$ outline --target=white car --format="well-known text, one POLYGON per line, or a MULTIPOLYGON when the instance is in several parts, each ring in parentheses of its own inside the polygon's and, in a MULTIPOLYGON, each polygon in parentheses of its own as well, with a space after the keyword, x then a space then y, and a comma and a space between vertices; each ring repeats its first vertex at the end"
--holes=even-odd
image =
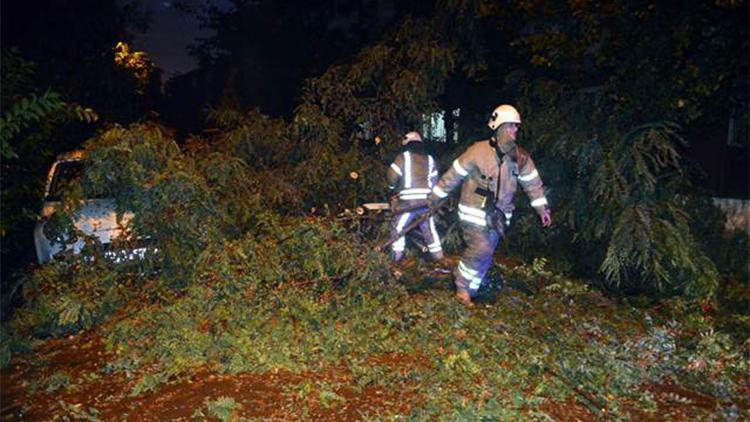
MULTIPOLYGON (((38 263, 42 264, 52 261, 60 252, 68 251, 79 255, 86 242, 80 237, 76 237, 69 241, 70 236, 57 237, 59 241, 52 240, 48 224, 62 202, 62 196, 72 184, 81 183, 83 175, 84 151, 74 151, 59 155, 52 165, 48 173, 46 185, 44 204, 40 213, 40 217, 34 229, 34 241, 38 263)), ((73 216, 73 225, 83 234, 93 236, 101 242, 105 250, 105 256, 118 260, 135 255, 142 256, 145 252, 145 248, 136 248, 124 254, 110 250, 109 245, 113 240, 123 237, 127 232, 126 227, 128 222, 133 218, 133 214, 129 212, 124 213, 118 222, 114 199, 110 198, 84 198, 80 208, 73 216)))

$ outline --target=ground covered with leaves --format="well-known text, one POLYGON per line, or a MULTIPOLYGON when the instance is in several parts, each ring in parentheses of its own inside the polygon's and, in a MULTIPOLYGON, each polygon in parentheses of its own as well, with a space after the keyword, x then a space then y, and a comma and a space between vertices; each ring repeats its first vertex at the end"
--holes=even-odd
MULTIPOLYGON (((37 292, 37 301, 19 312, 11 325, 15 333, 36 329, 56 332, 57 338, 21 342, 16 334, 11 345, 18 352, 2 375, 3 417, 9 420, 96 419, 345 420, 390 420, 401 416, 421 420, 519 420, 584 420, 610 417, 637 420, 746 419, 749 414, 747 316, 727 314, 706 304, 702 306, 675 299, 658 302, 609 298, 580 281, 564 278, 547 270, 543 259, 526 266, 506 261, 491 270, 494 281, 504 274, 504 288, 495 283, 481 294, 476 309, 467 309, 454 300, 450 277, 432 271, 432 267, 412 259, 400 268, 396 279, 382 255, 364 246, 341 247, 352 240, 349 233, 309 220, 280 246, 245 238, 213 252, 198 264, 201 282, 177 291, 159 291, 154 281, 122 288, 128 277, 99 280, 96 296, 101 298, 96 308, 79 309, 76 315, 53 312, 54 306, 69 305, 71 292, 37 292), (296 262, 292 270, 282 261, 296 262), (315 260, 305 258, 316 250, 315 260)), ((49 267, 47 272, 79 271, 61 266, 49 267)), ((727 296, 741 299, 748 291, 741 288, 727 296)))

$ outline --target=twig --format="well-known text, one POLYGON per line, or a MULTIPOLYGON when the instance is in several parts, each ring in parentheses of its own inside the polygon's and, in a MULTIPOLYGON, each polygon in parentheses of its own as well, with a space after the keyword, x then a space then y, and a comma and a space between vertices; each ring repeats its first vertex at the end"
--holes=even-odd
POLYGON ((289 240, 293 237, 304 234, 312 230, 313 228, 311 227, 307 227, 298 232, 294 232, 282 238, 277 240, 277 245, 279 245, 289 240))
POLYGON ((556 378, 560 381, 567 387, 585 401, 589 408, 594 409, 599 415, 602 411, 600 409, 606 409, 606 404, 601 403, 586 392, 576 386, 572 386, 565 378, 558 374, 547 365, 544 365, 544 371, 550 375, 556 378))

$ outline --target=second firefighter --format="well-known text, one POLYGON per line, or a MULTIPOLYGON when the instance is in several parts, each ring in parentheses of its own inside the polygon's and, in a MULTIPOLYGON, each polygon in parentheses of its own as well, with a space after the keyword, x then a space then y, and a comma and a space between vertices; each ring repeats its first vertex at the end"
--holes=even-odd
MULTIPOLYGON (((429 209, 428 197, 437 179, 438 173, 434 158, 425 152, 420 134, 416 132, 408 132, 402 140, 403 151, 397 155, 387 172, 387 177, 389 188, 394 195, 391 202, 393 215, 390 226, 392 238, 400 233, 413 221, 429 209)), ((430 216, 414 229, 413 233, 421 238, 434 260, 442 260, 443 254, 440 239, 435 225, 434 218, 430 216)), ((406 245, 406 233, 397 239, 391 246, 393 261, 398 261, 403 258, 406 245)))

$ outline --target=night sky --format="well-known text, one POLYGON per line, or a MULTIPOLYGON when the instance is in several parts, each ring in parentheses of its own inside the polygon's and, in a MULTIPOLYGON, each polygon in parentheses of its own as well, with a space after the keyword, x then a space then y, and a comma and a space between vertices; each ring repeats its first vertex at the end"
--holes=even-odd
MULTIPOLYGON (((134 47, 138 50, 147 52, 157 65, 163 70, 162 79, 166 80, 175 75, 193 70, 198 66, 194 57, 190 56, 188 49, 189 44, 197 38, 210 36, 210 32, 201 26, 197 19, 176 7, 181 3, 189 7, 198 7, 206 2, 203 0, 180 0, 180 2, 155 0, 139 0, 142 8, 151 16, 150 28, 144 33, 135 33, 134 47)), ((226 0, 214 0, 213 3, 220 7, 230 7, 230 2, 226 0)))

